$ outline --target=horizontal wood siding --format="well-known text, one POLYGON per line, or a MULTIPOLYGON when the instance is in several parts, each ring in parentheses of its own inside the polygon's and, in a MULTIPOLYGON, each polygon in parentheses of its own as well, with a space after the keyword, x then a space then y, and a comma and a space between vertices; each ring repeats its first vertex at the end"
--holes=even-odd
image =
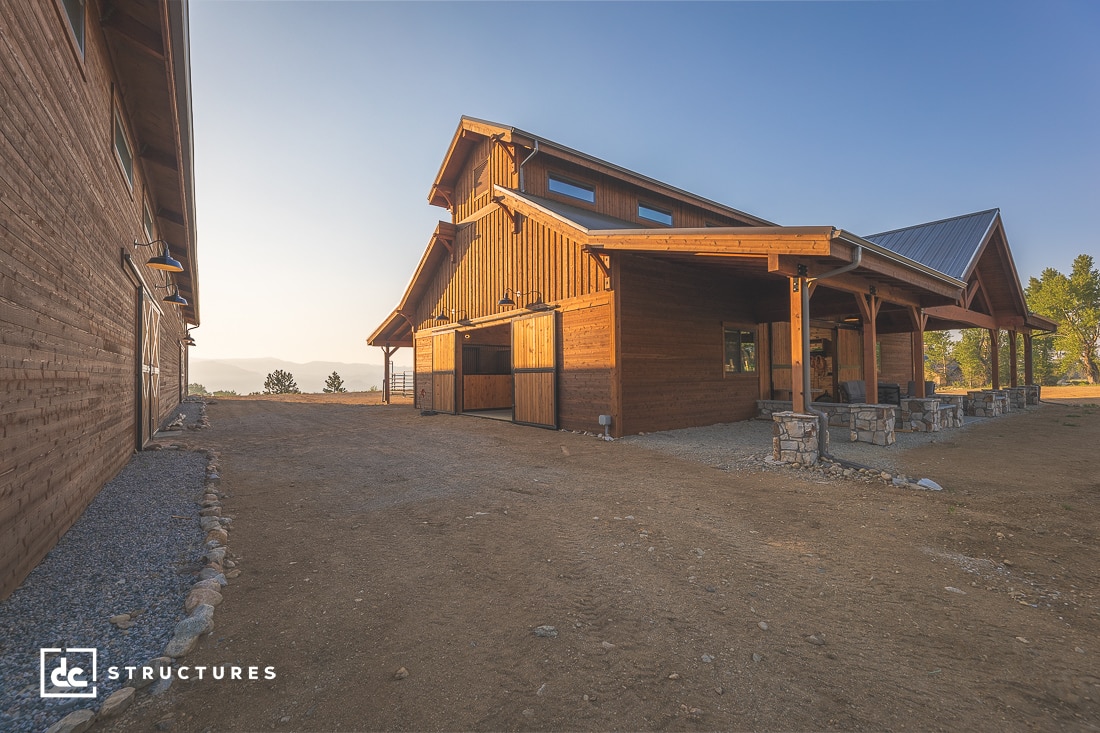
MULTIPOLYGON (((140 158, 136 160, 133 192, 115 162, 112 140, 113 88, 117 88, 103 35, 97 22, 101 9, 98 2, 89 2, 85 59, 81 62, 71 48, 67 24, 52 1, 0 3, 0 236, 0 447, 0 599, 8 595, 75 521, 102 486, 126 464, 136 445, 137 297, 122 260, 123 248, 143 263, 151 250, 135 251, 129 244, 142 230, 146 175, 140 158)), ((161 417, 170 415, 178 403, 180 367, 177 345, 185 330, 179 314, 168 312, 161 323, 161 417)), ((131 140, 137 155, 141 140, 131 140)))
POLYGON ((621 311, 622 432, 628 434, 749 419, 755 416, 759 389, 759 374, 724 375, 723 369, 723 323, 755 328, 756 319, 736 280, 705 268, 687 266, 640 257, 623 257, 618 285, 621 311))
POLYGON ((559 426, 571 430, 602 431, 597 421, 600 414, 612 414, 612 350, 613 330, 611 293, 602 293, 579 303, 563 308, 559 321, 560 335, 557 348, 559 352, 558 401, 559 426))

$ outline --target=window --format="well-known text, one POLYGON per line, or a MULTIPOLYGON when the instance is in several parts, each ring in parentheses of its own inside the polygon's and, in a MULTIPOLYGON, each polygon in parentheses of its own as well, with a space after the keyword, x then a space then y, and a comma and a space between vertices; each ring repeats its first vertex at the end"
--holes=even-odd
POLYGON ((131 187, 133 186, 133 158, 132 149, 127 138, 120 114, 116 109, 114 117, 114 147, 118 161, 122 168, 128 182, 131 187))
POLYGON ((148 201, 145 201, 143 208, 143 215, 144 217, 143 224, 147 242, 151 242, 156 239, 154 221, 150 210, 148 201))
POLYGON ((64 10, 75 40, 80 52, 83 57, 85 46, 85 0, 61 0, 61 4, 64 10))
POLYGON ((595 203, 595 187, 575 182, 550 174, 548 180, 548 187, 549 191, 571 197, 590 203, 595 203))
POLYGON ((638 203, 638 217, 644 219, 672 227, 673 219, 672 213, 643 203, 638 203))
POLYGON ((473 197, 476 198, 487 192, 488 188, 488 170, 486 161, 477 166, 473 172, 473 197))
POLYGON ((731 327, 724 327, 724 374, 756 373, 756 360, 755 337, 754 331, 731 327))

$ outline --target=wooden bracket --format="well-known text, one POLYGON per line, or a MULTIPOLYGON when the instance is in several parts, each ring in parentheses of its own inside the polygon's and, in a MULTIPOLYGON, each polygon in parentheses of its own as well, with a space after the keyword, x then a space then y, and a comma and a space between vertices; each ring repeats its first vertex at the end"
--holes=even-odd
POLYGON ((434 190, 444 198, 447 203, 447 209, 453 213, 455 208, 454 199, 454 191, 452 188, 441 186, 437 186, 434 190))
POLYGON ((612 275, 610 267, 610 256, 601 253, 589 246, 583 246, 582 251, 591 257, 603 273, 605 277, 606 289, 613 290, 614 286, 612 282, 612 275))
POLYGON ((410 326, 412 332, 416 333, 416 325, 412 318, 403 311, 397 311, 397 314, 406 320, 410 326))
POLYGON ((497 204, 502 209, 512 222, 513 226, 513 230, 512 233, 518 235, 521 231, 523 219, 523 215, 517 211, 510 210, 503 202, 503 198, 498 196, 492 198, 493 203, 497 204))
POLYGON ((513 171, 514 172, 518 170, 518 163, 515 151, 515 147, 514 143, 510 145, 502 141, 503 133, 497 133, 490 136, 490 140, 500 146, 512 161, 513 171))

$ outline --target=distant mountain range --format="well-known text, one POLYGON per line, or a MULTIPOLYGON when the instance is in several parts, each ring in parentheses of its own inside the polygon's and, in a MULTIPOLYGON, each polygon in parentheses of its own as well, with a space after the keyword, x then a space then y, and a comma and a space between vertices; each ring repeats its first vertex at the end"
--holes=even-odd
MULTIPOLYGON (((301 392, 322 392, 326 379, 335 371, 341 376, 347 391, 366 391, 374 387, 381 389, 383 376, 383 367, 379 364, 351 363, 316 361, 305 363, 296 363, 273 358, 207 359, 193 358, 190 362, 189 382, 202 384, 208 391, 230 390, 242 395, 261 391, 268 374, 278 369, 291 372, 301 392)), ((404 366, 398 363, 394 365, 397 371, 411 370, 411 366, 404 366)))

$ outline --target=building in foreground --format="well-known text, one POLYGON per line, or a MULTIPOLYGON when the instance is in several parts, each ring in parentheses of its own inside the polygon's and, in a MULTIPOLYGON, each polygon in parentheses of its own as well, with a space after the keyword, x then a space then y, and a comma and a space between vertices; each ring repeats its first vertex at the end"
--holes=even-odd
POLYGON ((0 385, 3 397, 0 442, 0 599, 8 595, 66 531, 98 492, 146 442, 187 393, 187 326, 199 324, 194 202, 187 3, 161 0, 44 0, 0 3, 0 343, 0 385))
MULTIPOLYGON (((601 415, 609 417, 613 436, 754 418, 758 399, 793 400, 796 410, 808 400, 838 400, 841 382, 861 379, 872 396, 880 380, 912 386, 916 395, 923 396, 923 332, 974 326, 1007 331, 1029 346, 1031 330, 1053 328, 1051 323, 1029 313, 997 209, 864 238, 832 226, 785 227, 689 193, 513 127, 463 117, 431 187, 429 202, 451 213, 436 228, 400 304, 367 340, 390 354, 401 346, 415 349, 417 407, 436 411, 493 415, 525 424, 598 432, 601 415)), ((1025 380, 1031 382, 1030 361, 1025 358, 1025 380)))

